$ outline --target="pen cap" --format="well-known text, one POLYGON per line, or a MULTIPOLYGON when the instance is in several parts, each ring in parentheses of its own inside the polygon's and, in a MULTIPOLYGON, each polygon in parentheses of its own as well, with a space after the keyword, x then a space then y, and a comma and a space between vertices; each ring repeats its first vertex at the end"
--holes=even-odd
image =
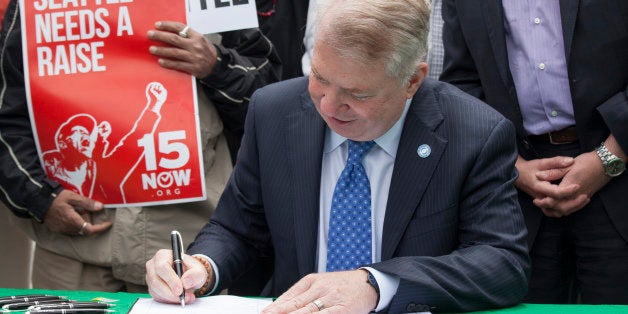
POLYGON ((182 238, 179 232, 175 230, 174 229, 171 233, 171 244, 173 251, 174 258, 180 260, 184 252, 182 240, 182 238))

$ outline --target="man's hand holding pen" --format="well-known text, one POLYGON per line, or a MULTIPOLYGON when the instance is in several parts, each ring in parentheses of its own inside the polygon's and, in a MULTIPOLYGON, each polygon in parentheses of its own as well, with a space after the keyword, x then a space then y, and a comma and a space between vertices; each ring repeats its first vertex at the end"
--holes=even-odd
POLYGON ((180 303, 180 297, 182 289, 185 289, 185 302, 190 303, 194 302, 195 298, 194 292, 203 286, 208 277, 207 271, 204 265, 194 257, 186 254, 182 254, 183 268, 183 275, 179 278, 174 269, 173 254, 173 250, 163 249, 157 252, 154 257, 147 261, 146 266, 147 273, 146 280, 149 288, 149 292, 156 301, 170 303, 180 303))

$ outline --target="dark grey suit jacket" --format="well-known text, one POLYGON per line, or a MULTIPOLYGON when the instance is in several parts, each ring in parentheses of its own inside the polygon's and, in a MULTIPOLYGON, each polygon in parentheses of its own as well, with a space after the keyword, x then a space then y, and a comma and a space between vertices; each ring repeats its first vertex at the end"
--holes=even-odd
MULTIPOLYGON (((382 261, 369 266, 401 278, 399 288, 389 307, 391 313, 420 310, 422 305, 434 306, 436 311, 464 311, 512 305, 518 303, 526 292, 529 263, 525 241, 526 232, 513 183, 516 177, 514 127, 501 115, 476 99, 447 84, 427 79, 414 97, 405 121, 394 166, 384 224, 382 246, 382 261), (418 157, 417 148, 424 143, 432 148, 428 158, 418 157)), ((321 164, 326 126, 315 109, 307 91, 308 78, 298 78, 263 87, 251 99, 242 145, 234 171, 213 218, 200 232, 187 253, 203 253, 212 258, 219 268, 219 289, 225 288, 261 257, 272 255, 275 261, 274 275, 269 280, 266 295, 278 296, 305 275, 316 271, 321 164)))
MULTIPOLYGON (((624 152, 628 152, 628 1, 604 0, 560 0, 561 19, 565 52, 577 130, 583 152, 592 151, 612 132, 624 152)), ((440 79, 453 84, 485 101, 513 122, 517 128, 519 153, 527 160, 538 158, 532 146, 528 142, 513 80, 510 72, 505 37, 502 0, 467 1, 463 0, 443 0, 443 40, 445 48, 444 69, 440 79)), ((609 215, 622 237, 628 242, 628 173, 614 179, 601 190, 599 194, 609 215)), ((531 199, 522 192, 522 206, 530 233, 530 244, 534 239, 543 213, 531 203, 531 199)))

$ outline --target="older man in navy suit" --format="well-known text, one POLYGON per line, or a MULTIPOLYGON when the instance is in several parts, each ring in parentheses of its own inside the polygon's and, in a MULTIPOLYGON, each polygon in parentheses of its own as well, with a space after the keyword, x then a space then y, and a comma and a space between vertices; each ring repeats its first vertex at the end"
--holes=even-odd
POLYGON ((525 240, 526 231, 513 184, 516 178, 515 129, 511 123, 484 103, 445 83, 427 79, 426 48, 430 8, 421 0, 349 0, 332 1, 319 9, 311 75, 260 88, 251 99, 242 146, 234 172, 214 216, 200 232, 184 257, 185 271, 180 280, 172 269, 172 251, 163 249, 147 262, 147 282, 151 293, 157 301, 178 303, 181 290, 186 289, 186 301, 194 302, 195 294, 219 293, 263 257, 274 257, 274 274, 269 280, 263 295, 280 297, 263 313, 305 313, 321 311, 340 313, 444 311, 466 311, 508 306, 518 303, 526 292, 529 261, 525 240))

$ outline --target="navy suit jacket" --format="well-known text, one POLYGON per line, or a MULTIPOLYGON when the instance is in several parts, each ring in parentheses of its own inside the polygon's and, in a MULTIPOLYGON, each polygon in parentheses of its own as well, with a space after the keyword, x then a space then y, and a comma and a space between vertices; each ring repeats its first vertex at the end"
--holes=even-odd
MULTIPOLYGON (((400 286, 388 310, 392 313, 420 310, 423 305, 434 307, 436 311, 474 310, 517 304, 526 292, 529 261, 525 239, 526 232, 513 183, 516 177, 514 165, 517 156, 512 123, 480 101, 445 83, 426 79, 413 99, 405 121, 394 166, 383 229, 382 262, 369 265, 377 270, 400 277, 400 286), (431 146, 431 155, 421 159, 416 149, 423 144, 431 146)), ((198 235, 187 253, 204 253, 215 261, 219 270, 219 289, 228 288, 230 283, 262 257, 274 256, 274 274, 268 283, 265 295, 278 296, 304 276, 316 271, 321 167, 326 126, 316 110, 307 91, 308 77, 303 77, 270 85, 259 90, 252 96, 245 126, 245 134, 234 171, 213 217, 198 235)))
MULTIPOLYGON (((582 152, 592 151, 612 133, 624 152, 628 152, 628 1, 602 0, 560 0, 561 21, 568 72, 577 130, 582 152)), ((444 22, 443 39, 445 50, 444 69, 440 79, 448 82, 485 101, 513 122, 517 128, 519 153, 527 160, 538 158, 527 139, 515 88, 509 66, 506 44, 502 0, 467 1, 463 0, 444 0, 442 10, 444 22)), ((598 192, 618 232, 628 242, 628 172, 614 179, 598 192)), ((533 243, 543 213, 532 204, 530 197, 522 193, 522 207, 530 233, 529 243, 533 243)))

